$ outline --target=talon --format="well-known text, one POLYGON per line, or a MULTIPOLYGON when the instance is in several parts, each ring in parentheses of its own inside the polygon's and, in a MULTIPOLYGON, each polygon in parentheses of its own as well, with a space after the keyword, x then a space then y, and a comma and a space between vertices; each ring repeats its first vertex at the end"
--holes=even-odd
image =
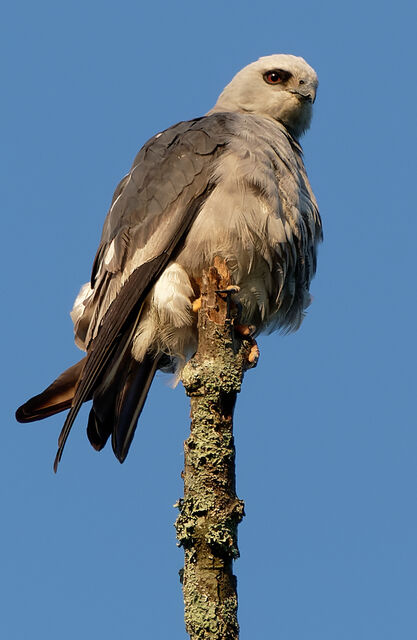
POLYGON ((245 337, 250 336, 255 332, 256 328, 254 325, 245 325, 235 324, 234 327, 237 332, 241 335, 245 337))
POLYGON ((216 290, 216 293, 220 294, 221 293, 237 293, 240 291, 240 287, 236 285, 230 285, 225 288, 226 289, 220 290, 216 290))
POLYGON ((260 355, 260 351, 256 341, 252 346, 248 356, 248 360, 250 363, 254 363, 258 360, 260 355))
POLYGON ((194 312, 198 312, 200 309, 202 305, 202 300, 200 296, 199 298, 198 298, 192 302, 192 311, 194 312))

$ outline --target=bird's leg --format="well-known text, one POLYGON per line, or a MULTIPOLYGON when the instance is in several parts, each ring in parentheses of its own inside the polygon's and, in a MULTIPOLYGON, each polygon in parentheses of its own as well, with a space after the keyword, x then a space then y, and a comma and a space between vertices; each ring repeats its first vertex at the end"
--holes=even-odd
POLYGON ((252 335, 256 329, 257 328, 253 325, 244 325, 236 323, 235 323, 234 327, 237 332, 244 337, 248 337, 252 335))
MULTIPOLYGON (((240 302, 233 299, 233 294, 240 292, 240 287, 236 285, 227 285, 222 288, 216 289, 213 292, 226 302, 226 316, 223 320, 230 328, 230 332, 233 348, 236 352, 239 346, 236 343, 235 331, 246 341, 249 343, 250 347, 247 357, 247 361, 251 367, 255 367, 260 354, 258 346, 253 336, 257 328, 253 325, 248 325, 240 324, 238 321, 242 313, 242 306, 240 302)), ((201 309, 203 297, 200 295, 191 303, 193 312, 197 313, 201 309)), ((215 269, 217 279, 219 272, 227 282, 228 273, 224 274, 223 265, 218 262, 215 269)), ((197 296, 201 289, 201 282, 193 282, 193 287, 197 296)), ((218 305, 213 298, 212 302, 213 308, 218 310, 218 305)))
POLYGON ((224 289, 216 290, 216 294, 220 295, 225 294, 226 296, 227 311, 226 318, 226 322, 231 323, 234 319, 231 314, 232 296, 233 293, 237 293, 241 288, 236 285, 230 285, 224 289))
POLYGON ((241 289, 236 285, 230 285, 222 289, 218 289, 214 292, 221 297, 226 296, 226 313, 225 324, 230 326, 230 331, 233 348, 234 352, 238 348, 235 342, 234 327, 234 322, 237 314, 235 313, 232 314, 232 295, 241 289))
MULTIPOLYGON (((232 299, 231 297, 233 293, 237 293, 241 288, 236 285, 230 285, 223 289, 215 290, 215 294, 221 295, 226 294, 226 299, 227 309, 226 320, 228 323, 232 323, 234 319, 231 312, 232 306, 232 299)), ((201 295, 191 303, 193 313, 194 312, 198 312, 201 308, 202 304, 202 299, 201 295)), ((239 303, 236 304, 239 306, 239 303)))
POLYGON ((252 334, 253 334, 256 329, 255 325, 245 325, 235 324, 234 329, 243 337, 251 343, 251 347, 248 356, 248 361, 251 365, 255 366, 258 360, 260 355, 260 351, 256 341, 252 334))
MULTIPOLYGON (((235 322, 233 326, 235 331, 240 335, 251 343, 251 347, 248 356, 248 362, 255 367, 260 355, 260 351, 256 341, 253 335, 255 333, 256 329, 255 325, 248 325, 242 324, 235 322)), ((242 309, 241 305, 238 301, 237 305, 238 309, 237 318, 240 318, 242 309)))
MULTIPOLYGON (((245 338, 249 338, 255 333, 256 329, 256 325, 245 325, 235 321, 234 324, 234 328, 241 336, 245 338)), ((242 312, 242 306, 240 302, 236 302, 237 310, 236 319, 240 319, 242 312)))
POLYGON ((259 359, 260 353, 256 340, 252 336, 256 329, 255 325, 242 325, 234 321, 241 315, 241 306, 239 302, 235 303, 237 310, 232 316, 232 294, 237 293, 241 288, 235 285, 231 285, 222 290, 216 290, 217 295, 226 295, 227 297, 226 302, 227 306, 226 323, 230 324, 231 328, 232 341, 235 349, 234 330, 251 343, 251 347, 248 356, 248 362, 254 367, 259 359))

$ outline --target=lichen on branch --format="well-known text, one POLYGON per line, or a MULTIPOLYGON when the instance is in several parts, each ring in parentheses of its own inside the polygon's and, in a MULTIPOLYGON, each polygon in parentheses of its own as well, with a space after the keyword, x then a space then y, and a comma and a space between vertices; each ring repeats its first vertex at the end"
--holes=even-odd
POLYGON ((244 504, 236 495, 235 470, 235 451, 233 435, 233 413, 237 394, 240 390, 245 370, 255 365, 249 358, 255 342, 249 337, 243 338, 234 331, 229 294, 219 293, 231 286, 230 276, 226 266, 219 258, 203 277, 201 284, 201 305, 198 318, 199 343, 197 352, 183 370, 182 381, 191 403, 191 433, 184 445, 184 496, 177 505, 180 511, 176 524, 178 544, 184 548, 185 562, 182 574, 186 629, 192 640, 236 640, 238 636, 236 579, 233 574, 232 563, 239 555, 237 539, 237 527, 244 514, 244 504))

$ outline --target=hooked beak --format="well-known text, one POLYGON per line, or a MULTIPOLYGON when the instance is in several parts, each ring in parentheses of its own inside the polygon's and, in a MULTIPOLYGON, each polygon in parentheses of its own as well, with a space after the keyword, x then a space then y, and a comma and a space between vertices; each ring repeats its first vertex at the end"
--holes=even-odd
POLYGON ((312 103, 314 103, 315 97, 307 88, 305 91, 301 90, 298 90, 290 89, 289 92, 297 96, 300 100, 312 103))

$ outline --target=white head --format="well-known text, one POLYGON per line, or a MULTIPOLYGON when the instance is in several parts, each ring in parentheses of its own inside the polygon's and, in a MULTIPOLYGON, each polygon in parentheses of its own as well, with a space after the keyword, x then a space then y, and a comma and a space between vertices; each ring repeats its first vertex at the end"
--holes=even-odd
POLYGON ((216 104, 209 113, 218 112, 242 112, 268 116, 280 121, 294 136, 299 137, 309 128, 312 115, 312 104, 315 100, 318 84, 318 79, 314 69, 307 64, 303 58, 287 54, 277 54, 263 57, 239 71, 221 93, 216 104))

